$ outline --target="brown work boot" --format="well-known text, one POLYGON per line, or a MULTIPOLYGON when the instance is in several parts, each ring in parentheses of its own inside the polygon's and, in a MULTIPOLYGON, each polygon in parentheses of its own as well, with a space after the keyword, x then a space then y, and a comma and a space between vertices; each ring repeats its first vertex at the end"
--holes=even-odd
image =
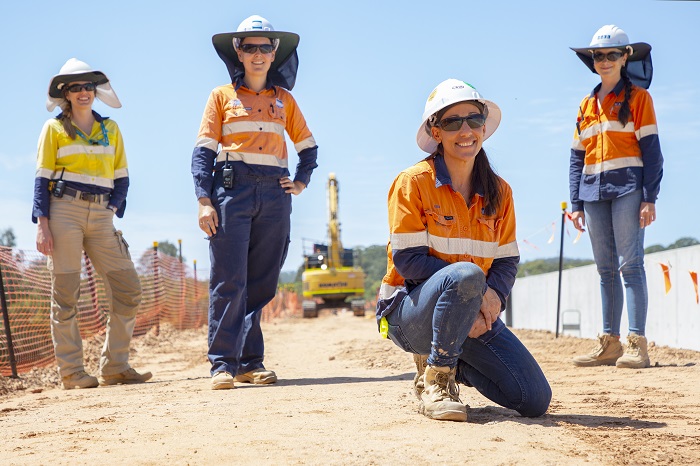
POLYGON ((467 406, 462 403, 459 398, 459 392, 455 378, 456 368, 440 367, 428 365, 425 370, 423 377, 424 381, 424 389, 421 395, 421 401, 419 412, 429 418, 438 420, 467 421, 467 406))
POLYGON ((277 382, 277 377, 274 371, 268 370, 264 368, 258 368, 243 374, 236 375, 235 380, 239 382, 257 384, 271 384, 277 382))
POLYGON ((235 388, 233 376, 229 372, 223 371, 219 371, 214 374, 211 379, 211 386, 212 390, 231 389, 235 388))
POLYGON ((609 334, 602 334, 598 336, 599 342, 597 346, 588 354, 574 357, 573 360, 574 365, 581 367, 585 367, 605 365, 615 365, 617 360, 623 355, 623 349, 618 337, 613 336, 609 334))
POLYGON ((423 376, 427 365, 427 360, 430 355, 422 355, 413 353, 413 358, 415 365, 416 363, 417 372, 414 378, 414 393, 420 402, 421 399, 421 395, 424 389, 424 380, 423 376))
POLYGON ((62 384, 64 389, 68 390, 76 388, 93 388, 98 387, 99 383, 97 378, 88 374, 83 370, 81 370, 63 377, 62 378, 62 384))
POLYGON ((100 377, 100 385, 132 384, 143 383, 152 378, 152 372, 146 372, 141 374, 132 368, 130 368, 120 373, 107 375, 102 374, 100 377))
POLYGON ((647 341, 646 337, 632 333, 628 335, 627 342, 627 346, 624 352, 624 355, 617 359, 616 367, 621 368, 646 368, 650 367, 650 361, 647 349, 647 341))

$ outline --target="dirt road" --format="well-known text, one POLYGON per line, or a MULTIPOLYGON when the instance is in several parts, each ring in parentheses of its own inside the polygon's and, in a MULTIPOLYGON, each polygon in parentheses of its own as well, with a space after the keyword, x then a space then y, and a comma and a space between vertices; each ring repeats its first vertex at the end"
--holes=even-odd
POLYGON ((291 319, 264 324, 267 346, 266 366, 277 371, 280 381, 272 386, 239 385, 234 391, 210 391, 204 330, 180 332, 164 329, 159 336, 147 335, 135 340, 132 362, 136 368, 153 370, 154 378, 146 385, 64 391, 56 388, 57 377, 41 372, 23 382, 26 389, 0 395, 0 464, 232 464, 241 462, 271 464, 478 464, 482 465, 643 464, 700 464, 700 352, 654 347, 650 350, 653 368, 642 370, 619 370, 612 367, 577 369, 568 362, 573 355, 589 350, 594 342, 570 337, 558 338, 548 332, 516 331, 541 364, 555 392, 548 414, 531 420, 494 405, 470 388, 461 387, 461 399, 470 405, 468 423, 435 422, 416 413, 417 403, 411 391, 414 370, 412 359, 387 340, 379 339, 373 319, 342 313, 309 320, 291 319), (54 387, 32 388, 43 383, 54 387))

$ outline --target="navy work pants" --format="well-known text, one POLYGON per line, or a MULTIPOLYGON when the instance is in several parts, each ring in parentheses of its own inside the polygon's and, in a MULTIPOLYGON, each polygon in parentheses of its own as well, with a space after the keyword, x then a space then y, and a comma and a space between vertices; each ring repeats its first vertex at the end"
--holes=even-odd
POLYGON ((216 173, 212 200, 219 216, 219 226, 216 233, 210 240, 210 258, 211 262, 208 348, 208 358, 212 365, 211 374, 225 370, 235 376, 263 367, 264 343, 260 322, 262 308, 274 298, 281 269, 287 255, 290 231, 291 197, 280 185, 278 178, 236 173, 233 189, 225 189, 222 185, 222 177, 216 173))

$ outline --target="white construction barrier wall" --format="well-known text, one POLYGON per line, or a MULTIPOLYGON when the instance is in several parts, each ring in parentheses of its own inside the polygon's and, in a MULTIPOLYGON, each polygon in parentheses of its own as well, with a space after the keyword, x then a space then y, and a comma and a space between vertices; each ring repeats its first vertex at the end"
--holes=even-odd
MULTIPOLYGON (((647 339, 659 345, 700 351, 700 305, 696 301, 696 294, 690 271, 700 272, 700 245, 675 249, 645 255, 645 261, 649 298, 649 306, 646 329, 647 339), (663 269, 659 264, 670 265, 669 275, 671 284, 671 290, 666 295, 663 269)), ((602 332, 602 319, 600 281, 595 264, 562 271, 559 333, 592 339, 602 332)), ((511 298, 510 316, 502 316, 505 320, 509 320, 513 328, 535 329, 556 331, 559 272, 554 272, 516 279, 511 298)), ((621 333, 623 341, 628 333, 627 309, 625 305, 623 312, 621 333)))

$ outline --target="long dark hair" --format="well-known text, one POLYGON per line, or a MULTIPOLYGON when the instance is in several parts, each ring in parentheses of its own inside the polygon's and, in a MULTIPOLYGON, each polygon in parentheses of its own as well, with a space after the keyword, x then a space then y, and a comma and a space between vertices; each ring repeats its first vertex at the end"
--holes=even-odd
POLYGON ((618 121, 624 126, 628 123, 630 116, 630 106, 629 102, 631 97, 632 87, 633 85, 626 72, 624 68, 621 74, 624 84, 624 99, 621 105, 620 109, 618 113, 618 121))

